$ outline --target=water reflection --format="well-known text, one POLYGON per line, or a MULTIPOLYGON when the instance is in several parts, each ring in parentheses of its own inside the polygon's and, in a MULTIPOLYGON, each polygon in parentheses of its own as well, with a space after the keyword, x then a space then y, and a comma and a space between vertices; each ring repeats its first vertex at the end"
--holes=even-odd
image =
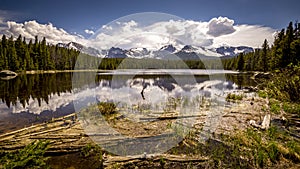
POLYGON ((252 78, 253 74, 251 73, 243 73, 239 74, 225 74, 227 81, 235 83, 238 87, 240 89, 244 87, 249 87, 258 85, 257 84, 257 82, 252 78))
POLYGON ((76 73, 77 78, 76 85, 72 84, 73 77, 73 73, 58 73, 54 74, 21 75, 11 80, 0 80, 0 133, 1 131, 1 126, 6 126, 8 122, 14 124, 17 118, 27 119, 23 124, 29 124, 46 120, 55 117, 72 113, 75 111, 73 107, 73 100, 79 100, 85 98, 98 92, 97 97, 100 101, 113 97, 117 100, 122 100, 126 99, 132 102, 140 102, 144 100, 149 101, 159 101, 161 97, 166 97, 172 95, 192 94, 195 91, 200 92, 201 95, 209 97, 212 95, 212 89, 220 89, 233 90, 243 86, 250 86, 255 85, 254 81, 250 79, 250 76, 245 74, 226 74, 226 81, 211 80, 211 77, 207 75, 199 75, 193 76, 194 80, 190 81, 188 77, 183 75, 164 75, 160 74, 148 75, 120 75, 104 74, 96 75, 96 73, 76 73), (111 91, 105 93, 104 90, 111 91), (178 78, 179 80, 181 84, 178 84, 178 78), (17 115, 21 113, 23 115, 17 115))
POLYGON ((16 78, 9 80, 0 80, 0 98, 8 107, 15 106, 18 102, 24 107, 32 100, 37 101, 39 106, 41 106, 41 103, 44 102, 47 104, 49 103, 49 100, 52 95, 60 95, 60 93, 71 93, 72 87, 72 83, 71 79, 72 75, 71 73, 59 73, 55 74, 49 74, 27 75, 21 75, 16 78))
MULTIPOLYGON (((199 75, 195 76, 195 82, 191 82, 189 79, 179 75, 175 76, 165 75, 135 75, 134 77, 130 75, 102 75, 95 76, 95 73, 76 73, 77 78, 76 86, 72 86, 72 73, 57 73, 55 74, 46 74, 24 75, 18 76, 17 78, 9 80, 0 80, 0 106, 1 108, 5 107, 11 110, 16 108, 25 108, 31 105, 35 104, 36 107, 45 107, 55 100, 58 102, 54 103, 59 107, 65 102, 72 100, 72 88, 93 88, 97 86, 104 87, 108 87, 112 89, 120 88, 127 86, 133 87, 140 84, 141 86, 140 93, 144 87, 144 92, 150 85, 149 80, 154 80, 152 85, 169 92, 175 89, 176 79, 180 77, 181 81, 187 83, 180 86, 197 85, 193 83, 200 84, 211 79, 208 75, 199 75)), ((236 85, 239 88, 246 86, 254 86, 257 84, 251 79, 249 74, 225 74, 227 82, 226 87, 228 89, 234 89, 236 85)), ((34 112, 38 114, 40 112, 34 112)))

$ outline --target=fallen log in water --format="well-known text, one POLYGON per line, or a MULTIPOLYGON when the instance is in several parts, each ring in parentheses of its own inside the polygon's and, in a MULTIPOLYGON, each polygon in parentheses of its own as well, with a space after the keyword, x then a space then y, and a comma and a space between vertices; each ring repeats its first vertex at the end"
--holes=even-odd
POLYGON ((145 117, 139 118, 139 120, 144 121, 148 121, 163 120, 167 120, 180 119, 187 118, 200 117, 207 116, 205 115, 187 115, 185 116, 167 116, 151 117, 145 117))

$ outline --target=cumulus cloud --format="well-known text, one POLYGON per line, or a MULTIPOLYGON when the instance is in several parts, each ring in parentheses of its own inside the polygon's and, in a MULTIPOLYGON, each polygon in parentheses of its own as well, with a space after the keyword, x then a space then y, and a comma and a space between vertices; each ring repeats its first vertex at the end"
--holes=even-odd
POLYGON ((84 30, 86 34, 94 35, 96 33, 92 30, 84 29, 86 30, 84 30))
POLYGON ((103 24, 102 29, 107 30, 112 30, 112 27, 110 26, 104 25, 103 24))
POLYGON ((49 43, 57 43, 61 42, 64 43, 72 41, 76 41, 79 39, 83 39, 76 35, 73 35, 65 31, 64 29, 55 27, 51 23, 45 24, 41 24, 33 20, 34 21, 30 21, 22 23, 17 23, 13 21, 8 21, 6 22, 6 26, 4 29, 2 26, 2 33, 7 35, 16 37, 20 35, 21 35, 27 38, 32 39, 37 35, 40 37, 45 37, 49 43))
POLYGON ((183 47, 183 44, 191 44, 199 46, 207 46, 212 45, 213 39, 209 38, 206 34, 207 30, 207 23, 203 22, 190 21, 177 21, 172 20, 168 21, 157 22, 149 25, 140 26, 136 21, 122 22, 116 22, 116 24, 109 25, 105 25, 100 33, 96 35, 96 38, 91 40, 91 46, 98 48, 104 49, 113 46, 123 47, 127 48, 136 47, 159 48, 163 46, 168 44, 172 44, 179 47, 183 47))
POLYGON ((271 44, 273 40, 273 34, 275 30, 271 28, 254 25, 234 25, 234 21, 226 17, 212 18, 209 22, 204 22, 188 20, 175 20, 163 21, 144 26, 134 21, 124 22, 117 22, 116 24, 106 25, 104 31, 102 31, 97 35, 95 39, 91 40, 91 45, 97 48, 107 48, 114 46, 129 48, 134 47, 148 47, 157 48, 170 43, 178 47, 182 47, 182 45, 187 44, 198 46, 211 47, 217 47, 223 45, 238 46, 243 45, 252 47, 256 47, 260 46, 264 39, 267 39, 271 44))
POLYGON ((50 23, 46 24, 41 24, 35 21, 29 21, 22 23, 17 23, 13 21, 4 22, 6 26, 0 26, 0 33, 5 34, 9 36, 12 35, 16 37, 21 34, 23 36, 32 40, 37 34, 40 37, 46 37, 48 42, 56 44, 60 42, 67 43, 72 41, 100 49, 108 49, 113 46, 116 47, 128 48, 137 47, 143 47, 156 49, 168 44, 172 44, 178 48, 182 47, 187 44, 189 45, 209 47, 217 47, 223 45, 238 46, 242 45, 254 47, 260 47, 264 39, 267 39, 271 44, 273 41, 273 33, 276 31, 272 28, 255 25, 234 25, 234 21, 226 17, 217 17, 219 18, 214 18, 207 22, 188 20, 171 20, 155 22, 147 25, 133 20, 125 22, 117 22, 103 26, 95 33, 94 31, 86 29, 85 33, 93 35, 89 40, 80 35, 76 34, 71 34, 63 29, 56 27, 50 23))
POLYGON ((207 34, 211 35, 215 37, 217 37, 223 35, 230 34, 234 32, 235 32, 235 30, 234 25, 233 27, 234 21, 230 19, 229 19, 226 17, 217 17, 219 18, 214 18, 209 21, 208 25, 208 29, 207 34))
POLYGON ((15 14, 9 11, 3 10, 0 9, 0 33, 4 30, 5 30, 6 25, 7 25, 6 21, 12 17, 14 14, 15 16, 15 14))
POLYGON ((206 35, 207 27, 207 23, 205 22, 199 22, 190 20, 180 21, 175 21, 171 20, 169 21, 156 23, 148 27, 147 29, 152 32, 161 33, 167 36, 172 37, 185 44, 190 44, 198 46, 208 46, 212 44, 212 39, 210 38, 206 35))

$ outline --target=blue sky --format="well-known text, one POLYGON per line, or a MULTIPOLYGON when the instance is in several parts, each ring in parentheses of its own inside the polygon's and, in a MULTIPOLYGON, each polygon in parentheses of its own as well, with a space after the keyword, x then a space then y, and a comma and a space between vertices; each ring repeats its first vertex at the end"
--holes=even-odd
POLYGON ((46 1, 40 0, 18 0, 1 0, 0 10, 4 10, 12 13, 9 19, 21 22, 27 20, 36 20, 42 23, 46 23, 50 22, 69 31, 74 31, 79 32, 83 30, 98 27, 120 17, 130 14, 140 12, 158 12, 169 13, 187 19, 206 21, 210 20, 212 17, 225 16, 235 20, 236 24, 255 24, 268 26, 276 29, 285 28, 289 21, 294 21, 300 17, 300 12, 299 8, 300 4, 300 0, 288 0, 284 1, 264 0, 184 0, 180 1, 172 0, 97 0, 90 1, 86 0, 75 0, 71 1, 55 0, 46 1))
POLYGON ((144 12, 160 12, 167 13, 181 17, 188 20, 203 22, 208 22, 213 18, 218 18, 219 16, 226 17, 234 21, 234 25, 244 25, 242 24, 262 26, 278 30, 287 26, 290 21, 295 21, 300 19, 299 0, 276 1, 272 0, 184 0, 180 1, 172 0, 98 0, 89 1, 75 0, 71 1, 53 0, 49 1, 37 0, 18 0, 1 0, 0 11, 0 25, 5 25, 7 21, 14 21, 18 23, 35 20, 38 24, 46 24, 50 23, 57 28, 61 28, 69 33, 74 34, 75 32, 87 37, 85 30, 95 31, 102 26, 120 17, 135 13, 144 12))

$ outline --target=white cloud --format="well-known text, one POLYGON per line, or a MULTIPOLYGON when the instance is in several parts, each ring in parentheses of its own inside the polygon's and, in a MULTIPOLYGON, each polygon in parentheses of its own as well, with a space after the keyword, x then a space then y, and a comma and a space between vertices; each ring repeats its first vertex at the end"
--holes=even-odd
POLYGON ((12 15, 16 15, 15 14, 9 11, 3 10, 0 9, 0 26, 1 26, 7 23, 5 21, 11 17, 12 15))
POLYGON ((225 17, 212 18, 209 22, 204 22, 188 20, 180 20, 176 21, 172 20, 168 21, 157 22, 150 25, 142 26, 143 25, 134 21, 125 22, 117 22, 116 24, 106 25, 104 30, 99 33, 96 38, 91 40, 89 44, 97 48, 108 48, 112 46, 116 46, 128 48, 137 47, 158 48, 164 45, 172 43, 176 46, 182 46, 182 44, 188 44, 198 46, 213 47, 217 47, 224 44, 234 46, 238 46, 242 45, 254 47, 259 47, 265 38, 271 43, 273 42, 272 34, 276 31, 272 28, 253 25, 234 25, 234 21, 225 17), (105 28, 110 27, 109 30, 105 28))
POLYGON ((30 21, 22 23, 17 23, 13 21, 4 22, 5 26, 0 25, 0 33, 5 34, 9 36, 12 35, 16 37, 20 34, 27 38, 32 39, 37 35, 40 37, 46 37, 48 42, 56 44, 56 43, 61 42, 65 43, 73 41, 100 49, 107 49, 113 46, 115 46, 127 48, 136 47, 159 48, 170 43, 181 48, 183 44, 188 44, 197 46, 214 47, 225 44, 233 46, 238 46, 242 45, 254 47, 260 47, 264 39, 267 39, 271 44, 273 41, 273 33, 276 31, 272 28, 255 25, 234 25, 234 21, 225 17, 220 17, 218 18, 214 18, 207 22, 187 20, 176 20, 162 21, 146 25, 133 20, 126 22, 116 22, 112 24, 102 26, 100 30, 95 33, 94 31, 86 29, 84 33, 91 34, 96 34, 90 39, 86 39, 82 36, 75 34, 71 34, 60 28, 56 27, 50 23, 46 24, 41 24, 35 21, 30 21))
POLYGON ((102 29, 106 30, 104 29, 108 30, 112 30, 112 27, 110 26, 104 25, 103 24, 102 29))
POLYGON ((230 34, 234 32, 235 32, 234 25, 233 27, 234 21, 230 19, 229 19, 226 17, 217 17, 219 18, 214 18, 209 21, 208 25, 208 29, 207 34, 211 35, 215 37, 217 37, 223 35, 230 34))
POLYGON ((0 33, 4 31, 7 24, 6 21, 14 15, 15 14, 9 11, 4 10, 0 10, 0 33))
POLYGON ((207 37, 206 33, 207 31, 207 23, 203 22, 189 21, 177 21, 169 20, 171 21, 159 22, 149 25, 143 26, 139 26, 139 23, 132 21, 127 22, 112 24, 116 27, 112 27, 111 25, 105 25, 104 30, 99 32, 95 39, 90 40, 90 45, 95 47, 104 49, 113 46, 123 47, 127 48, 136 47, 159 48, 163 46, 168 44, 173 43, 173 45, 182 46, 181 44, 193 44, 199 46, 207 46, 212 45, 212 39, 207 37), (110 27, 109 30, 106 28, 110 27))
POLYGON ((152 25, 147 28, 149 31, 153 32, 160 33, 178 40, 185 44, 190 44, 200 46, 208 46, 212 44, 212 39, 206 36, 207 26, 206 28, 207 23, 205 22, 198 22, 189 20, 183 21, 176 21, 170 20, 172 21, 163 22, 159 22, 152 25))
POLYGON ((82 39, 79 36, 70 34, 63 29, 62 28, 58 28, 54 26, 50 23, 46 24, 41 24, 33 20, 34 21, 30 21, 22 23, 17 23, 13 21, 7 21, 6 23, 6 27, 2 27, 2 33, 7 35, 16 37, 20 35, 20 34, 25 37, 31 39, 35 39, 33 38, 37 35, 40 37, 45 37, 49 43, 57 43, 61 42, 65 43, 82 39))
POLYGON ((4 18, 0 16, 0 25, 1 25, 5 24, 4 19, 4 18))
POLYGON ((77 38, 81 38, 84 39, 85 37, 79 33, 75 32, 72 32, 72 36, 73 35, 77 36, 77 38))
POLYGON ((96 33, 92 30, 85 29, 87 30, 84 30, 86 34, 94 35, 96 33))
POLYGON ((263 43, 264 39, 267 39, 270 44, 272 44, 274 40, 274 32, 277 31, 271 28, 255 25, 238 25, 233 27, 237 30, 234 33, 214 38, 214 45, 217 46, 221 46, 225 44, 233 46, 239 46, 244 45, 256 48, 261 47, 262 43, 263 43))

